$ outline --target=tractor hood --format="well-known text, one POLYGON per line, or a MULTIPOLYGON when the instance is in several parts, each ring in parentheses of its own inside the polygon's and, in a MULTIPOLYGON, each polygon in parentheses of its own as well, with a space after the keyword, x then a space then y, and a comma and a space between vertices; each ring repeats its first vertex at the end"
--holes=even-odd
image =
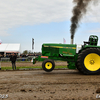
POLYGON ((76 54, 76 45, 74 44, 54 44, 51 43, 47 44, 43 44, 42 47, 42 55, 45 56, 59 56, 59 54, 63 55, 64 56, 72 56, 76 54))

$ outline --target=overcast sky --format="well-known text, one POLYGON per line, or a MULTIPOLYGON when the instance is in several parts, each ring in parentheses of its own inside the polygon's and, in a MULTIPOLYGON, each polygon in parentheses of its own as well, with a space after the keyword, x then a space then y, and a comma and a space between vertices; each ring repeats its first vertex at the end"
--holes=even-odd
MULTIPOLYGON (((63 43, 63 38, 67 39, 66 40, 66 43, 70 44, 70 27, 71 23, 70 20, 72 16, 72 10, 75 4, 73 4, 73 0, 0 0, 0 38, 2 41, 2 43, 20 43, 21 45, 21 51, 28 50, 32 50, 32 39, 33 37, 35 41, 34 50, 32 51, 37 52, 41 51, 41 45, 44 43, 63 43)), ((87 41, 89 36, 92 34, 93 35, 98 35, 96 36, 100 37, 100 0, 94 0, 99 2, 91 2, 88 7, 87 13, 82 19, 80 23, 80 25, 75 34, 74 43, 77 44, 83 44, 83 41, 87 41)), ((97 45, 100 45, 100 41, 99 44, 97 45)))

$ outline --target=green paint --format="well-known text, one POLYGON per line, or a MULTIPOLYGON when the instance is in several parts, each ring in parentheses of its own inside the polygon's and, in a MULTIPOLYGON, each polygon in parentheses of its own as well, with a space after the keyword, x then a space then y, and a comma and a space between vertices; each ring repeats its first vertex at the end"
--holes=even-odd
POLYGON ((57 56, 58 58, 59 54, 60 54, 64 56, 70 56, 70 55, 74 56, 76 53, 76 45, 64 44, 43 44, 42 47, 42 55, 45 56, 57 56))

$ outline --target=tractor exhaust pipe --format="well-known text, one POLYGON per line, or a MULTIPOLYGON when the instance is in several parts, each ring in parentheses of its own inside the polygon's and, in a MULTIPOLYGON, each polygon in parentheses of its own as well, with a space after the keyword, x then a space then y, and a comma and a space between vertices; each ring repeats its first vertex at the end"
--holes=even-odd
POLYGON ((71 35, 71 44, 73 44, 73 39, 74 41, 73 36, 73 35, 71 35))
POLYGON ((73 44, 73 39, 71 39, 71 44, 73 44))
POLYGON ((71 44, 73 44, 73 40, 74 40, 71 36, 71 44))

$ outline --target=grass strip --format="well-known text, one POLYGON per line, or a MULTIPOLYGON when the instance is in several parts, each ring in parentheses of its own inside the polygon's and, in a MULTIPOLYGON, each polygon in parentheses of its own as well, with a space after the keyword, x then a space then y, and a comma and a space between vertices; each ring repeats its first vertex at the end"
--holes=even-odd
MULTIPOLYGON (((36 66, 32 67, 28 66, 24 67, 25 66, 21 67, 16 67, 17 70, 22 69, 42 69, 42 66, 36 66)), ((63 69, 67 68, 67 66, 55 66, 55 69, 63 69)), ((1 70, 11 70, 13 68, 11 67, 1 67, 1 70)))

